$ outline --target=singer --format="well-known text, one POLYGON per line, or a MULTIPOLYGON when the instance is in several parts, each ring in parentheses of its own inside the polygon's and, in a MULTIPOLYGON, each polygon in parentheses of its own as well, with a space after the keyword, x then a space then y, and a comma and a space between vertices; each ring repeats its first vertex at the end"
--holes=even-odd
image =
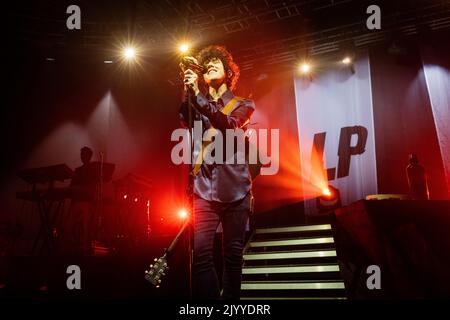
MULTIPOLYGON (((193 279, 193 299, 214 299, 235 300, 240 298, 243 247, 245 240, 245 229, 253 204, 252 187, 252 178, 249 171, 248 161, 244 164, 239 164, 235 161, 231 164, 211 164, 200 161, 198 166, 194 166, 191 173, 194 177, 193 188, 194 230, 193 279), (214 266, 213 247, 216 230, 221 221, 223 230, 223 289, 220 290, 217 274, 214 266)), ((227 129, 245 129, 255 108, 254 101, 234 96, 232 92, 235 88, 240 74, 239 69, 232 56, 223 46, 207 46, 199 52, 196 58, 192 57, 182 60, 193 62, 184 66, 184 82, 186 93, 190 98, 192 104, 194 121, 201 121, 203 130, 213 128, 223 132, 227 129), (200 90, 199 83, 205 90, 200 90)), ((180 117, 183 125, 187 125, 188 117, 188 105, 186 101, 180 107, 180 117)), ((201 152, 198 156, 203 157, 201 152)))

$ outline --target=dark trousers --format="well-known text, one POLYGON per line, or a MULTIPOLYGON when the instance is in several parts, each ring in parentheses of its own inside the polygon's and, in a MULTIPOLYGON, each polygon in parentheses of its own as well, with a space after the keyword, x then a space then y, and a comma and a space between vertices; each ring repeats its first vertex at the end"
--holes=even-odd
POLYGON ((251 193, 241 200, 231 203, 224 203, 208 201, 194 195, 194 244, 193 267, 193 299, 239 299, 241 281, 243 248, 245 240, 245 230, 250 210, 251 193), (219 222, 222 222, 223 236, 223 257, 224 265, 222 294, 220 294, 219 283, 214 264, 214 239, 219 222))

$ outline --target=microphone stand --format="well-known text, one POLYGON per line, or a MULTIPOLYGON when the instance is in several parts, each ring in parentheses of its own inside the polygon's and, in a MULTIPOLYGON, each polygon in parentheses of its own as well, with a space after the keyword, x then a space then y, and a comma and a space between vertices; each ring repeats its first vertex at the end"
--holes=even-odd
MULTIPOLYGON (((193 110, 191 98, 191 87, 185 86, 185 95, 187 95, 188 116, 189 142, 190 162, 188 176, 188 183, 186 191, 190 209, 190 214, 189 216, 168 248, 165 251, 164 257, 159 258, 164 260, 170 256, 178 243, 179 239, 186 229, 188 230, 188 255, 189 263, 188 267, 189 277, 189 296, 191 300, 193 297, 193 290, 192 269, 194 252, 193 243, 194 243, 193 238, 194 233, 193 229, 194 209, 193 197, 194 195, 193 188, 194 190, 194 177, 192 174, 194 164, 193 153, 194 137, 193 114, 193 110)), ((161 272, 162 270, 161 266, 157 263, 150 265, 150 271, 146 271, 146 279, 155 284, 154 281, 156 281, 154 272, 161 272)), ((158 262, 158 259, 154 260, 158 262)))
POLYGON ((193 231, 194 207, 193 199, 194 193, 194 178, 192 173, 193 171, 194 160, 193 151, 194 142, 193 115, 191 96, 191 87, 187 87, 186 90, 187 98, 188 114, 189 142, 189 148, 190 160, 188 174, 187 196, 190 210, 189 211, 190 213, 188 217, 189 221, 183 225, 183 230, 186 226, 188 229, 188 252, 189 264, 188 268, 189 276, 189 295, 192 300, 193 296, 193 257, 194 253, 193 242, 194 231, 193 231))
POLYGON ((100 168, 98 189, 97 200, 97 212, 96 221, 94 221, 95 225, 95 235, 94 239, 92 239, 94 242, 93 245, 91 242, 91 247, 95 254, 95 248, 97 245, 95 241, 100 242, 103 235, 103 191, 104 175, 103 171, 104 159, 104 154, 103 152, 99 152, 100 160, 100 168))

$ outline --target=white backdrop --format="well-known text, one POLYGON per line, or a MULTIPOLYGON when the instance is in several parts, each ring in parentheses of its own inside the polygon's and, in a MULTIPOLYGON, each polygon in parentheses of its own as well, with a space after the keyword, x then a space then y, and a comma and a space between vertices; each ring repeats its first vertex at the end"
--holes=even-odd
POLYGON ((450 71, 440 65, 441 61, 435 57, 429 48, 422 49, 423 67, 434 119, 444 168, 445 172, 448 192, 450 195, 450 91, 447 89, 450 88, 450 71))
MULTIPOLYGON (((309 79, 304 77, 298 77, 294 79, 298 128, 301 158, 302 174, 304 185, 308 183, 307 179, 310 175, 311 152, 315 134, 325 132, 324 159, 325 168, 336 168, 336 173, 329 183, 340 190, 343 206, 363 198, 367 195, 377 193, 377 182, 372 101, 370 77, 370 68, 368 56, 366 54, 354 61, 353 74, 350 67, 337 66, 333 68, 326 67, 326 72, 318 72, 309 79), (338 154, 341 128, 361 126, 367 129, 367 138, 365 147, 361 154, 351 156, 348 176, 337 177, 339 159, 338 154)), ((305 201, 307 214, 315 213, 315 201, 305 201)), ((358 135, 352 134, 349 147, 354 147, 358 139, 358 135)))

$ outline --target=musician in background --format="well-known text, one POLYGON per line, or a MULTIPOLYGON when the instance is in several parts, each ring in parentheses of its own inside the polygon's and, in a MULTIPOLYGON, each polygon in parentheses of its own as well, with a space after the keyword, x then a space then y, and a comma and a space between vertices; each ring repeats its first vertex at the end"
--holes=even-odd
POLYGON ((97 180, 91 165, 91 161, 93 154, 93 150, 86 146, 81 149, 80 154, 82 165, 75 169, 75 174, 71 182, 70 186, 73 191, 72 196, 72 200, 68 215, 64 222, 64 231, 63 235, 64 241, 65 253, 88 255, 91 253, 91 243, 93 232, 93 220, 95 193, 97 180))
POLYGON ((93 150, 85 145, 80 151, 80 155, 82 166, 75 168, 75 174, 71 182, 71 187, 77 187, 86 188, 95 187, 96 182, 97 182, 90 166, 93 154, 93 150))

